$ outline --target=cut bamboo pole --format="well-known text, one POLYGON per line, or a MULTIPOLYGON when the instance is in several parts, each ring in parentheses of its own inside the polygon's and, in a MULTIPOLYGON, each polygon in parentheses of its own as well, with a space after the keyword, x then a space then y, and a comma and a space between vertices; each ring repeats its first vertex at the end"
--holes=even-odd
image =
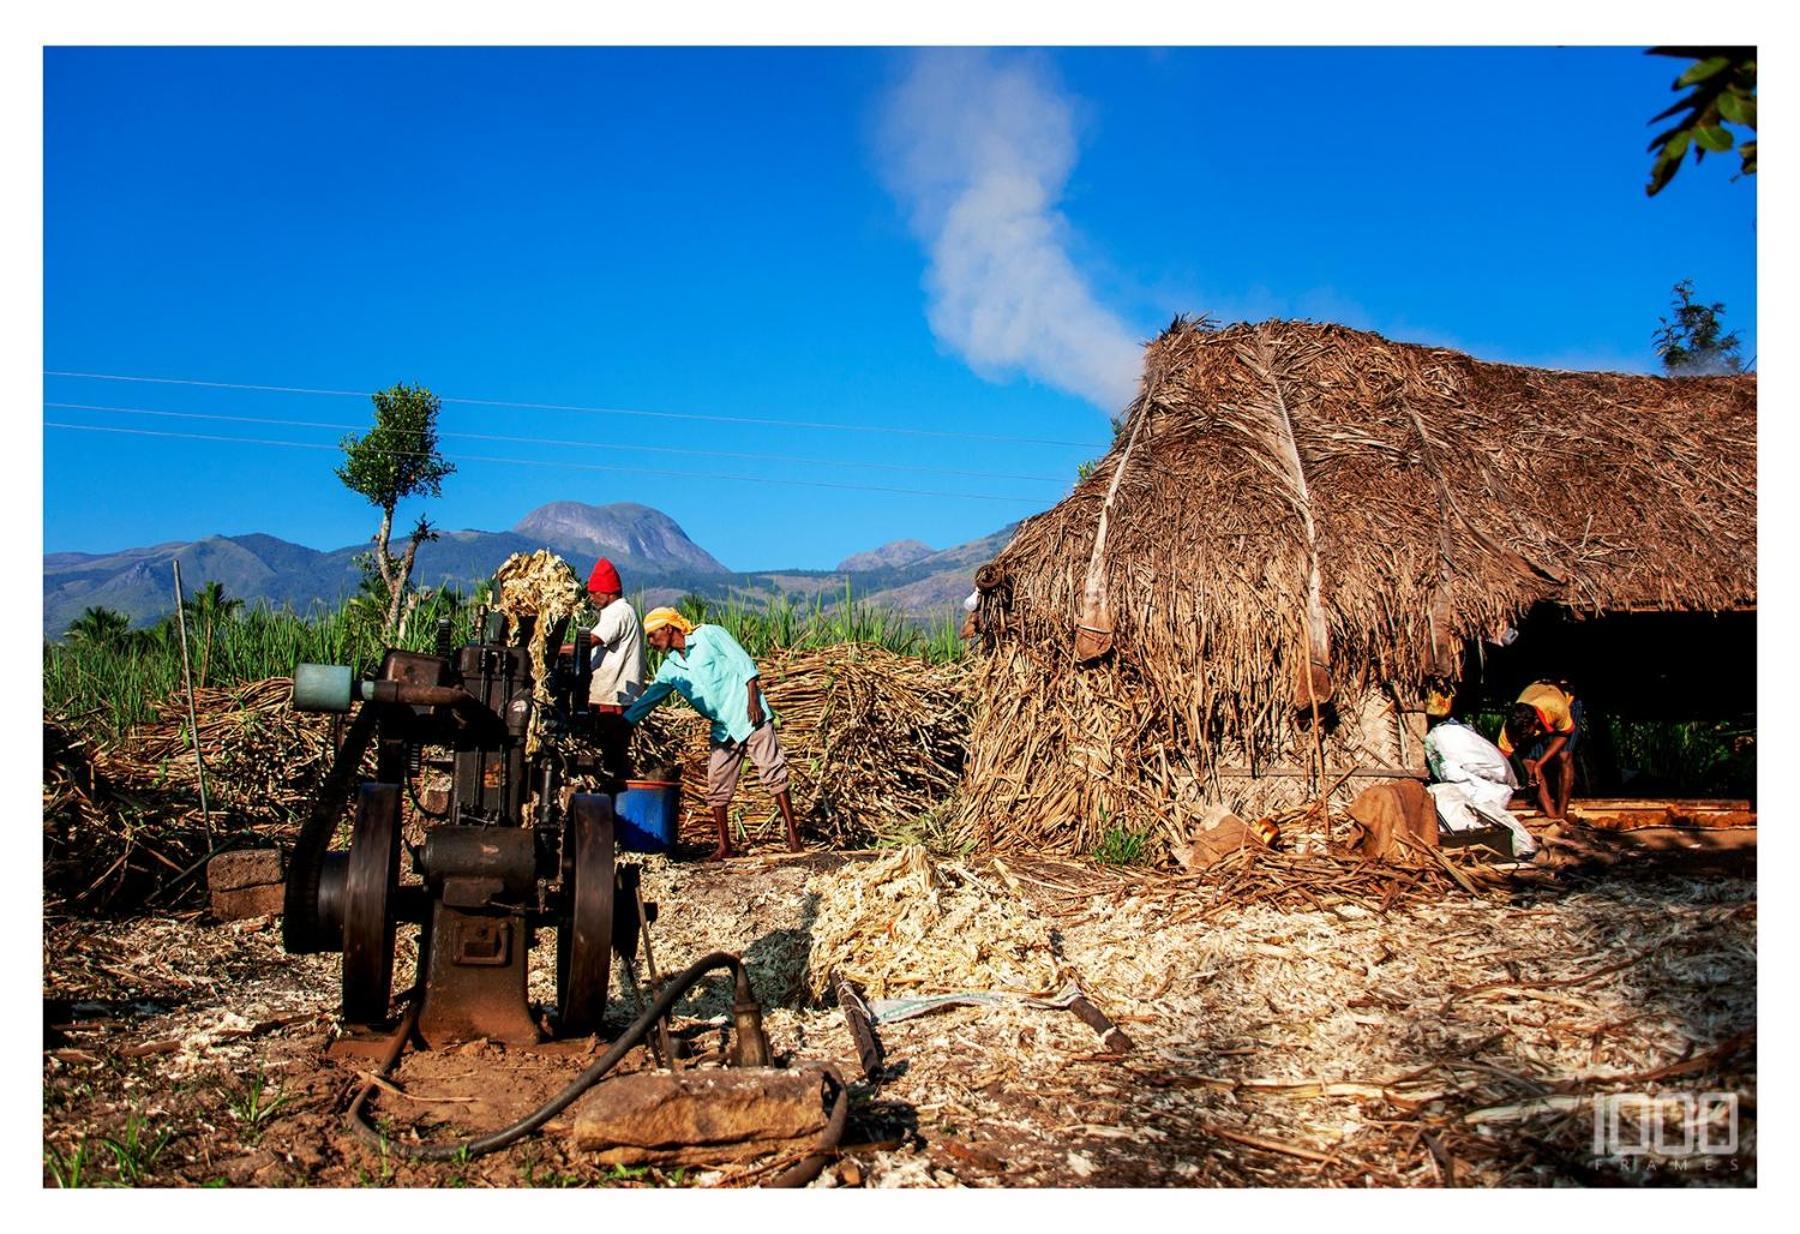
POLYGON ((185 622, 184 599, 178 558, 171 561, 173 572, 176 614, 188 710, 189 732, 195 760, 198 789, 204 825, 209 841, 214 839, 207 796, 204 764, 197 723, 194 686, 192 678, 185 622))

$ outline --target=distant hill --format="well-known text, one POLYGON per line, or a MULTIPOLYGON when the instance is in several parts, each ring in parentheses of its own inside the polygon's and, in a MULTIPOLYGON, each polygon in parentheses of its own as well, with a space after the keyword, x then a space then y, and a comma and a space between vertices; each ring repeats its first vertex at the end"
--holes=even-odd
MULTIPOLYGON (((674 520, 656 509, 633 503, 615 503, 600 507, 564 500, 541 506, 521 519, 512 530, 520 536, 563 548, 584 551, 588 557, 606 556, 622 569, 631 564, 652 571, 727 574, 727 568, 692 541, 674 520)), ((576 568, 584 571, 592 562, 576 568)))
POLYGON ((854 576, 864 600, 877 605, 889 605, 918 618, 935 618, 954 610, 973 588, 974 571, 999 553, 1011 539, 1017 527, 1015 522, 992 534, 930 554, 901 567, 872 571, 854 576))
POLYGON ((924 542, 914 539, 904 539, 890 542, 874 549, 852 555, 839 562, 836 569, 841 572, 860 572, 892 567, 902 567, 933 554, 934 550, 924 542))
MULTIPOLYGON (((137 625, 152 624, 173 610, 171 561, 180 561, 185 586, 191 589, 216 579, 230 596, 303 610, 313 603, 335 606, 358 588, 361 574, 353 559, 368 548, 364 543, 324 552, 258 533, 121 550, 110 554, 56 553, 44 557, 44 634, 56 638, 85 607, 102 606, 125 613, 137 625)), ((633 592, 643 589, 663 599, 706 587, 730 575, 723 565, 688 538, 676 522, 654 508, 628 503, 600 507, 559 501, 530 512, 510 531, 453 530, 420 547, 413 576, 420 585, 468 587, 488 576, 510 555, 547 547, 565 557, 584 578, 595 557, 604 553, 620 568, 633 592)))
MULTIPOLYGON (((420 547, 413 576, 420 585, 467 587, 490 575, 510 554, 548 548, 566 558, 583 578, 597 555, 607 555, 621 570, 629 593, 649 605, 668 603, 687 592, 759 603, 777 595, 832 605, 848 590, 857 601, 892 606, 923 621, 944 615, 969 592, 975 568, 998 552, 1011 537, 1013 526, 981 539, 905 561, 856 569, 732 572, 688 537, 674 520, 652 508, 631 503, 598 506, 557 501, 533 510, 507 531, 456 530, 420 547)), ((303 610, 314 604, 334 606, 356 591, 361 577, 354 560, 366 544, 322 552, 261 533, 163 544, 99 554, 64 552, 44 556, 44 635, 55 639, 89 605, 122 611, 137 625, 153 624, 174 609, 170 561, 180 561, 184 583, 191 591, 214 579, 233 597, 303 610)), ((856 557, 911 557, 908 545, 929 548, 916 541, 899 541, 856 557)))

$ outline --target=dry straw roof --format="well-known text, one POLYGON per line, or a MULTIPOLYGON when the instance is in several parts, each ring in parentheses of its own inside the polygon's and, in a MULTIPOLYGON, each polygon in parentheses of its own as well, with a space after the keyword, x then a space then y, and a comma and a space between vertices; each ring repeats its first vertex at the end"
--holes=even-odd
POLYGON ((1726 611, 1755 604, 1755 377, 1669 379, 1506 366, 1331 325, 1271 321, 1216 330, 1181 319, 1147 348, 1144 381, 1114 448, 1064 502, 1026 521, 1006 549, 979 574, 986 658, 971 741, 967 809, 990 841, 1016 826, 1020 843, 1072 822, 1084 840, 1121 814, 1156 809, 1183 780, 1211 781, 1214 764, 1295 762, 1312 742, 1295 743, 1294 712, 1313 696, 1350 705, 1377 686, 1411 708, 1433 676, 1458 676, 1464 639, 1494 635, 1542 600, 1590 612, 1627 609, 1726 611))
POLYGON ((1067 629, 1079 610, 1102 504, 1118 478, 1101 565, 1113 626, 1121 643, 1260 642, 1227 629, 1285 623, 1300 640, 1314 563, 1334 678, 1372 666, 1385 681, 1418 682, 1438 648, 1501 629, 1536 601, 1556 601, 1587 611, 1650 608, 1715 611, 1751 606, 1755 597, 1755 376, 1680 379, 1548 370, 1481 362, 1455 351, 1398 343, 1340 326, 1274 322, 1216 330, 1180 321, 1147 348, 1145 380, 1118 444, 1068 500, 1026 522, 998 560, 1026 601, 1067 629))

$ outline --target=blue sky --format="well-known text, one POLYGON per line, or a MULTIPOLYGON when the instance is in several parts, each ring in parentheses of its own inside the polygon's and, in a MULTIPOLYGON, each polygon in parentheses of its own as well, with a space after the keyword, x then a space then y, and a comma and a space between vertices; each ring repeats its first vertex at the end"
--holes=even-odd
MULTIPOLYGON (((638 501, 661 508, 732 568, 828 567, 847 554, 901 536, 949 546, 1050 505, 1104 443, 1122 347, 1148 339, 1177 311, 1329 319, 1507 361, 1649 371, 1651 333, 1677 279, 1690 276, 1756 354, 1755 181, 1732 182, 1730 158, 1687 167, 1657 199, 1646 198, 1648 118, 1667 104, 1678 64, 1629 49, 1088 49, 956 54, 877 49, 217 49, 49 49, 45 61, 45 369, 355 391, 414 380, 448 397, 929 430, 939 437, 446 403, 444 450, 464 459, 429 512, 442 527, 502 528, 545 500, 638 501)), ((365 539, 370 508, 335 482, 331 450, 45 428, 45 550, 93 550, 260 530, 325 549, 365 539)), ((367 399, 45 377, 46 402, 303 422, 281 425, 46 407, 45 422, 328 445, 367 418, 367 399)))

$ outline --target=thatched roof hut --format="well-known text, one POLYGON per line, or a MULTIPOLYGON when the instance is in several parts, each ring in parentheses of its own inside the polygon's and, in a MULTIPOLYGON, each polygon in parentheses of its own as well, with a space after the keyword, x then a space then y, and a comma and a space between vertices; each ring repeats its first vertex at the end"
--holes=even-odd
POLYGON ((1187 811, 1210 802, 1262 813, 1312 797, 1346 773, 1417 765, 1426 688, 1459 677, 1466 642, 1497 635, 1543 601, 1594 613, 1628 610, 1723 611, 1755 605, 1755 377, 1671 379, 1506 366, 1331 325, 1276 322, 1217 329, 1181 319, 1147 348, 1144 381, 1112 450, 1064 502, 1028 521, 982 574, 980 697, 965 785, 966 819, 981 841, 1086 849, 1114 822, 1182 833, 1187 811))

